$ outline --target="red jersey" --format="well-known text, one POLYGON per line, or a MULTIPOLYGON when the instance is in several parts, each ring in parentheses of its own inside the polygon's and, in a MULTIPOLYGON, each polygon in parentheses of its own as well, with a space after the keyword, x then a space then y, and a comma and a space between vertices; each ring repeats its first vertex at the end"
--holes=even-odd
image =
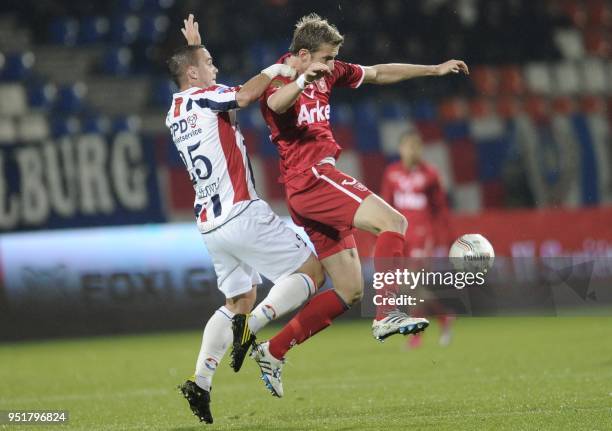
MULTIPOLYGON (((335 60, 334 69, 332 73, 308 85, 301 94, 293 106, 288 109, 285 113, 277 114, 268 107, 267 100, 277 89, 286 84, 292 79, 279 76, 275 77, 260 99, 260 106, 262 114, 271 132, 270 139, 277 147, 280 155, 281 177, 283 182, 312 167, 325 158, 330 157, 338 158, 341 148, 334 139, 329 121, 330 117, 330 109, 329 100, 333 86, 356 88, 362 83, 365 73, 363 67, 357 65, 335 60)), ((281 64, 292 54, 287 53, 276 62, 281 64)))
POLYGON ((439 245, 448 245, 452 237, 449 222, 447 199, 438 174, 434 167, 424 162, 420 162, 413 169, 408 169, 400 162, 396 162, 387 167, 383 177, 380 196, 408 219, 407 239, 427 238, 439 245))

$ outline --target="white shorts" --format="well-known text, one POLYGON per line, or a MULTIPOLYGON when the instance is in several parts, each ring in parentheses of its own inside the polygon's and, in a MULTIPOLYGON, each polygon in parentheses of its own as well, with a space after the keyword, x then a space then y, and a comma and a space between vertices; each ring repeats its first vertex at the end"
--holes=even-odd
POLYGON ((273 282, 296 271, 308 258, 312 252, 301 237, 288 227, 271 209, 264 200, 252 201, 246 210, 220 227, 202 235, 207 248, 212 258, 218 281, 218 287, 228 299, 249 291, 253 285, 262 283, 260 273, 273 282))

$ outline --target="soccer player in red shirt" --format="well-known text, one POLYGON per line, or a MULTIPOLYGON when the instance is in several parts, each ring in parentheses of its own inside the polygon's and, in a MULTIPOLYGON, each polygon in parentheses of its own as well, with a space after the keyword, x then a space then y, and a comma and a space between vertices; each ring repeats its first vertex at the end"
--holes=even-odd
MULTIPOLYGON (((398 150, 401 160, 388 166, 383 175, 380 196, 409 220, 410 224, 405 234, 406 246, 404 256, 414 258, 431 257, 435 255, 434 246, 445 247, 444 255, 448 255, 448 248, 453 237, 450 225, 448 205, 446 195, 435 167, 422 160, 422 141, 417 131, 406 131, 400 138, 398 150)), ((438 315, 441 331, 440 344, 445 345, 450 342, 450 327, 454 317, 447 315, 447 310, 434 298, 428 298, 425 308, 412 314, 429 312, 438 315)), ((411 349, 421 345, 421 334, 416 334, 407 341, 411 349)))
MULTIPOLYGON (((469 73, 464 61, 451 60, 436 66, 404 64, 383 64, 372 66, 361 66, 335 60, 344 39, 335 27, 314 13, 300 19, 296 26, 289 51, 277 61, 293 67, 300 76, 295 80, 276 77, 260 100, 261 110, 280 155, 281 171, 290 213, 294 221, 305 228, 326 271, 331 277, 334 288, 314 296, 279 333, 268 342, 257 345, 253 356, 260 366, 263 380, 274 395, 280 396, 283 392, 280 377, 283 357, 292 346, 302 342, 331 324, 332 320, 346 311, 350 305, 360 300, 363 293, 363 282, 360 262, 351 229, 355 227, 378 235, 374 256, 380 263, 385 258, 402 258, 405 249, 404 234, 408 225, 406 218, 356 179, 336 169, 335 162, 342 150, 333 137, 329 121, 331 89, 335 87, 357 88, 363 84, 390 84, 413 78, 428 76, 441 76, 451 73, 469 73)), ((374 337, 380 340, 397 333, 407 334, 419 332, 428 325, 427 320, 412 318, 398 311, 395 306, 386 305, 379 308, 372 328, 374 337)))

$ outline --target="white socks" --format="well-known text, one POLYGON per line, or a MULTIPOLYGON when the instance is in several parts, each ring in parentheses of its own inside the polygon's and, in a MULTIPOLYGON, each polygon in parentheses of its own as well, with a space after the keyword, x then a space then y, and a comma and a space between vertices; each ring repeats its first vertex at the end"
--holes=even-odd
POLYGON ((310 297, 316 290, 314 283, 308 275, 301 273, 295 273, 281 279, 273 286, 266 297, 257 306, 250 314, 248 322, 248 326, 253 333, 257 333, 262 328, 271 321, 288 313, 296 309, 310 297))
POLYGON ((195 382, 201 388, 209 391, 212 383, 212 379, 215 372, 225 353, 231 344, 233 339, 232 326, 232 317, 235 315, 224 306, 218 308, 208 321, 204 329, 201 348, 199 354, 196 365, 195 382))
MULTIPOLYGON (((249 316, 248 326, 254 334, 271 321, 296 309, 315 292, 315 286, 310 276, 300 273, 296 273, 280 279, 271 289, 267 296, 262 300, 249 316)), ((233 312, 223 306, 216 310, 206 324, 203 334, 201 347, 196 364, 195 383, 203 389, 210 390, 214 373, 233 340, 232 325, 233 312)))

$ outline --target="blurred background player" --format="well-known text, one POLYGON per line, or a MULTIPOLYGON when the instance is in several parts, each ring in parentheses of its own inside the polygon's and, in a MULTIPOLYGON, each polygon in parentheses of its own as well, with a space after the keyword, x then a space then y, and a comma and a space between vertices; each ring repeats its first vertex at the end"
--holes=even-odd
MULTIPOLYGON (((400 160, 388 166, 383 174, 380 196, 409 220, 409 226, 405 233, 405 256, 411 258, 430 258, 436 256, 436 249, 441 249, 441 255, 447 255, 449 247, 454 237, 451 227, 446 193, 436 168, 423 159, 423 150, 421 137, 415 129, 409 129, 400 136, 398 148, 400 160)), ((411 310, 411 315, 420 316, 431 314, 437 315, 441 329, 440 343, 444 345, 450 343, 452 317, 434 296, 429 295, 424 304, 411 310)), ((420 346, 423 334, 419 333, 407 340, 408 345, 413 348, 420 346)))
POLYGON ((243 138, 237 125, 234 111, 256 101, 276 75, 291 76, 296 72, 289 66, 276 64, 265 69, 242 86, 228 87, 216 83, 217 69, 209 52, 201 43, 197 22, 190 15, 182 31, 189 45, 178 49, 168 62, 170 72, 180 91, 174 95, 166 120, 177 149, 188 171, 195 190, 194 210, 199 230, 213 261, 219 288, 226 297, 226 303, 215 312, 206 324, 196 365, 195 375, 180 386, 181 391, 188 401, 193 412, 200 420, 209 423, 213 422, 210 406, 210 393, 213 376, 233 338, 232 329, 233 317, 237 312, 246 318, 241 322, 246 338, 233 349, 232 367, 237 371, 256 332, 271 320, 297 308, 323 283, 324 277, 321 265, 304 241, 282 221, 256 193, 243 138), (259 272, 275 283, 267 296, 248 317, 256 298, 256 286, 262 282, 259 272))
MULTIPOLYGON (((374 257, 383 271, 390 260, 401 258, 405 252, 404 236, 407 226, 406 218, 357 180, 336 168, 335 164, 341 150, 332 133, 330 123, 330 96, 333 87, 359 88, 362 83, 389 84, 423 76, 442 76, 452 73, 468 73, 468 67, 463 61, 451 60, 436 66, 428 66, 396 63, 365 66, 347 63, 335 59, 344 40, 338 29, 315 13, 303 17, 297 22, 289 51, 278 60, 279 64, 289 65, 299 73, 298 79, 279 77, 274 80, 259 102, 262 113, 271 132, 271 139, 277 147, 281 158, 281 175, 291 216, 295 223, 305 228, 326 271, 332 279, 334 289, 320 293, 307 303, 293 319, 271 340, 258 346, 255 356, 268 387, 274 395, 282 396, 280 373, 283 357, 293 345, 301 343, 326 327, 353 304, 361 299, 363 292, 363 278, 355 241, 351 229, 355 227, 377 235, 374 257)), ((428 324, 428 320, 410 317, 393 305, 379 306, 372 327, 373 336, 380 341, 397 333, 410 334, 424 330, 428 324)), ((395 286, 389 286, 388 297, 397 290, 395 286)))

